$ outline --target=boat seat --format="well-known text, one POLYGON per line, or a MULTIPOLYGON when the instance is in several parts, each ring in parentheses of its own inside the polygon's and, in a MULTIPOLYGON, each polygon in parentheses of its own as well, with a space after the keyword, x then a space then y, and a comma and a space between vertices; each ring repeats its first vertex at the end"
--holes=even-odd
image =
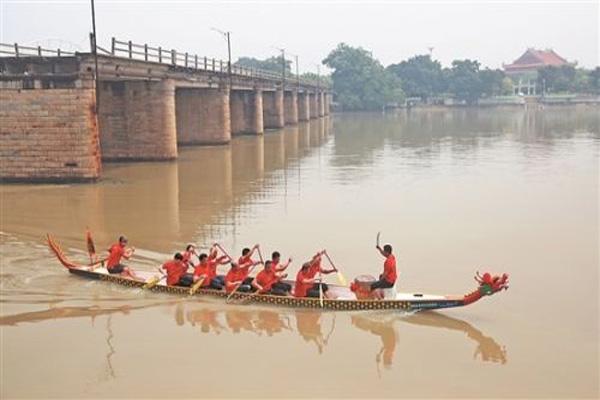
POLYGON ((382 289, 384 298, 386 300, 390 299, 391 300, 397 299, 396 298, 397 294, 396 290, 395 285, 394 286, 390 288, 382 289))

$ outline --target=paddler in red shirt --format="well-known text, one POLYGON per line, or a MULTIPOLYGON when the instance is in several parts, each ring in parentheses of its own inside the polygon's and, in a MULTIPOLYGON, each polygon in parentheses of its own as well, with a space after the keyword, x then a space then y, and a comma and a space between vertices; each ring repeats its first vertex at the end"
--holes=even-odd
POLYGON ((279 291, 287 292, 291 292, 293 286, 287 283, 281 281, 285 279, 288 275, 283 273, 287 268, 292 261, 292 258, 288 258, 287 263, 280 263, 281 255, 277 250, 272 253, 272 264, 271 268, 277 276, 278 280, 275 286, 279 291))
POLYGON ((253 288, 251 285, 253 278, 248 277, 249 273, 249 268, 254 265, 255 265, 261 262, 253 262, 250 264, 246 264, 246 267, 241 267, 237 264, 239 263, 231 262, 231 268, 225 277, 225 289, 227 293, 230 293, 237 289, 237 291, 242 292, 249 292, 253 290, 253 288))
POLYGON ((396 265, 396 261, 395 257, 392 253, 392 245, 386 244, 382 249, 378 244, 376 248, 385 259, 383 272, 380 276, 378 281, 373 282, 371 285, 371 290, 379 289, 392 288, 396 282, 397 276, 396 265))
POLYGON ((278 286, 279 282, 278 283, 279 278, 276 272, 273 268, 273 264, 271 260, 267 260, 265 263, 264 268, 257 274, 255 279, 250 283, 259 294, 270 294, 274 295, 285 296, 289 294, 289 289, 278 286))
POLYGON ((108 250, 109 254, 106 261, 106 268, 110 274, 119 274, 122 276, 137 280, 143 280, 134 273, 132 269, 120 263, 122 258, 128 259, 134 254, 135 247, 127 248, 128 240, 125 236, 120 236, 117 243, 113 244, 108 250))
POLYGON ((185 250, 182 255, 183 255, 183 262, 190 266, 191 267, 195 267, 195 262, 199 256, 196 250, 196 246, 193 244, 188 244, 185 250))
POLYGON ((225 288, 227 293, 231 293, 239 286, 238 292, 249 292, 254 290, 254 287, 251 285, 253 278, 248 276, 250 272, 250 268, 260 263, 260 261, 253 261, 251 257, 258 248, 258 243, 250 249, 245 247, 242 251, 242 254, 237 263, 232 262, 230 271, 225 275, 225 288))
POLYGON ((325 298, 329 298, 328 293, 328 284, 320 282, 315 277, 317 273, 328 274, 335 272, 337 272, 337 270, 333 268, 329 270, 322 269, 321 264, 321 258, 325 251, 323 250, 316 254, 311 261, 303 264, 301 269, 297 275, 294 290, 294 297, 314 297, 319 298, 321 289, 325 298))
POLYGON ((209 252, 210 256, 204 253, 200 254, 199 258, 200 262, 195 268, 194 273, 194 283, 200 279, 203 279, 202 286, 204 288, 208 288, 220 290, 224 287, 224 276, 217 276, 217 266, 226 264, 231 261, 228 256, 224 255, 217 257, 216 248, 212 247, 209 252))
POLYGON ((184 256, 180 253, 176 253, 173 259, 163 264, 161 268, 166 271, 167 279, 167 286, 180 286, 189 287, 193 283, 193 279, 192 274, 187 274, 188 265, 184 261, 184 256))

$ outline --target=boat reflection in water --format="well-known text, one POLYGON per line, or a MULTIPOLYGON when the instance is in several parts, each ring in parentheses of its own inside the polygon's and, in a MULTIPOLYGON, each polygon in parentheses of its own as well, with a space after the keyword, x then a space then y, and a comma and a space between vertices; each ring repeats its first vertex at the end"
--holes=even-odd
POLYGON ((376 352, 375 360, 378 374, 382 366, 387 369, 392 369, 403 324, 416 325, 424 327, 437 328, 465 333, 467 338, 475 342, 476 346, 473 358, 480 361, 503 364, 507 363, 506 348, 498 344, 495 339, 485 334, 465 321, 434 312, 423 312, 409 315, 394 313, 368 313, 350 314, 329 312, 325 313, 313 310, 268 309, 235 305, 189 302, 185 300, 151 301, 143 300, 140 305, 118 305, 68 306, 62 307, 51 304, 47 310, 27 312, 0 317, 0 326, 14 326, 26 323, 38 323, 66 319, 90 317, 92 324, 99 318, 106 316, 107 371, 106 376, 115 378, 115 374, 111 360, 118 349, 113 342, 112 320, 113 316, 128 316, 137 311, 152 308, 173 309, 175 325, 198 327, 201 333, 219 335, 226 333, 237 335, 253 335, 269 337, 284 334, 298 334, 306 344, 314 344, 319 355, 323 354, 330 341, 335 340, 336 321, 342 324, 345 331, 349 326, 371 334, 381 339, 381 347, 376 352))

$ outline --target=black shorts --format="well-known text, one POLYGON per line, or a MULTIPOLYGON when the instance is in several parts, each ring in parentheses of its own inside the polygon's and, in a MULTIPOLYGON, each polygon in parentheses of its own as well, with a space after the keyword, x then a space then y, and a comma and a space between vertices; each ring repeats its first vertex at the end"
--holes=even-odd
POLYGON ((377 289, 381 289, 392 288, 394 285, 394 283, 391 283, 386 280, 382 278, 381 278, 377 281, 372 283, 371 286, 371 290, 377 289))
POLYGON ((319 287, 321 286, 322 288, 322 292, 324 293, 328 291, 328 285, 325 283, 316 283, 314 286, 307 291, 307 297, 318 298, 320 298, 320 291, 319 287))
POLYGON ((177 286, 181 286, 188 287, 192 286, 193 282, 193 275, 191 274, 184 274, 180 279, 177 284, 177 286))
POLYGON ((107 267, 108 272, 111 274, 120 274, 124 271, 125 267, 125 266, 121 264, 117 264, 109 269, 107 267))
POLYGON ((292 290, 292 286, 290 284, 282 282, 277 282, 273 284, 271 290, 273 291, 284 292, 289 292, 292 290))

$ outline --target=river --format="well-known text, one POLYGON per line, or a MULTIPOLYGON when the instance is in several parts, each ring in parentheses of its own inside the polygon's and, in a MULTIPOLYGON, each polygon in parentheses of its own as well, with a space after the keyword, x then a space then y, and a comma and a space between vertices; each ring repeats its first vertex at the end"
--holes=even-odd
POLYGON ((600 118, 597 108, 555 107, 543 110, 503 109, 414 110, 392 114, 340 114, 255 137, 236 137, 228 147, 182 147, 177 162, 104 164, 103 178, 95 184, 36 185, 1 185, 1 258, 0 305, 2 398, 213 397, 537 397, 570 398, 599 396, 599 290, 598 285, 600 118), (84 231, 89 226, 98 247, 105 249, 123 232, 137 249, 130 266, 149 271, 192 241, 203 249, 216 240, 235 253, 258 242, 266 253, 279 249, 284 257, 293 256, 292 269, 324 247, 348 279, 363 273, 378 274, 383 261, 374 249, 376 233, 394 246, 399 264, 399 290, 440 294, 466 294, 475 288, 474 271, 509 272, 511 288, 465 308, 416 314, 300 311, 187 299, 82 280, 68 274, 51 255, 43 239, 51 232, 72 259, 86 261, 84 231))

